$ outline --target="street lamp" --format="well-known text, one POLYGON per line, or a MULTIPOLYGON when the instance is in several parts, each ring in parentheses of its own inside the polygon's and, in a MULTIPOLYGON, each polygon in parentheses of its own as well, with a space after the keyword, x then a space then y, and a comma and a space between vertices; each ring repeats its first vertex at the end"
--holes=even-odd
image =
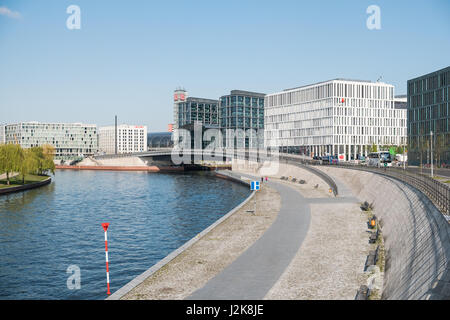
POLYGON ((430 140, 431 156, 431 176, 433 179, 433 133, 434 132, 430 131, 430 138, 431 142, 430 140))

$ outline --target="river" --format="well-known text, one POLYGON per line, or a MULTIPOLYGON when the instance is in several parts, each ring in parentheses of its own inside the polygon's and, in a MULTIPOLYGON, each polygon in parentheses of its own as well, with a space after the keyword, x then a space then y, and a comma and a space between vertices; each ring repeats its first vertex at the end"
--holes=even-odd
POLYGON ((79 171, 63 170, 56 172, 51 185, 20 193, 0 196, 0 299, 106 299, 106 276, 104 234, 101 223, 106 222, 110 223, 108 231, 108 246, 111 292, 115 291, 140 274, 199 233, 244 200, 251 193, 246 186, 214 177, 211 172, 193 172, 173 174, 134 172, 92 171, 79 171), (80 269, 80 289, 74 288, 73 273, 66 272, 70 265, 80 269))

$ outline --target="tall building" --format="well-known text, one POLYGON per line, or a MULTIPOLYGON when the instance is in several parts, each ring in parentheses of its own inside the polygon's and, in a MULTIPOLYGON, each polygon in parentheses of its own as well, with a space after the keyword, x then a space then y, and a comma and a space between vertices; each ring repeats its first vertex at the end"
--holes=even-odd
POLYGON ((5 139, 5 125, 0 125, 0 144, 4 144, 6 142, 5 139))
POLYGON ((335 79, 265 95, 265 146, 278 149, 283 152, 290 152, 304 154, 312 156, 329 154, 338 155, 344 160, 357 159, 359 155, 367 155, 370 150, 370 146, 396 145, 400 146, 406 144, 406 110, 394 102, 394 86, 385 83, 356 80, 335 79))
POLYGON ((27 148, 39 146, 46 144, 52 145, 55 149, 55 159, 69 160, 80 157, 93 155, 98 150, 97 135, 97 129, 96 125, 77 123, 49 123, 27 122, 4 125, 4 139, 5 143, 20 144, 23 148, 27 148))
POLYGON ((262 148, 264 145, 264 98, 265 94, 239 90, 232 90, 229 95, 222 96, 220 99, 220 127, 222 131, 223 139, 223 146, 229 148, 262 148))
POLYGON ((409 164, 416 165, 430 161, 431 137, 433 141, 433 157, 437 162, 450 164, 450 99, 450 66, 442 69, 407 81, 408 138, 408 160, 409 164))
POLYGON ((193 137, 193 127, 215 128, 219 129, 219 100, 192 97, 188 97, 187 91, 183 89, 176 89, 174 95, 174 116, 173 133, 172 137, 174 141, 181 141, 179 130, 177 129, 185 129, 191 132, 191 140, 193 137))
POLYGON ((218 112, 219 100, 192 97, 188 97, 187 92, 178 90, 179 91, 175 91, 174 101, 175 105, 175 122, 173 128, 180 128, 183 126, 188 124, 199 123, 207 125, 219 125, 219 117, 218 112))
MULTIPOLYGON (((128 153, 134 153, 147 151, 147 127, 145 126, 121 124, 117 126, 117 153, 121 154, 128 153)), ((99 151, 108 154, 114 154, 116 151, 116 126, 107 126, 105 127, 100 127, 98 136, 99 146, 99 151)))

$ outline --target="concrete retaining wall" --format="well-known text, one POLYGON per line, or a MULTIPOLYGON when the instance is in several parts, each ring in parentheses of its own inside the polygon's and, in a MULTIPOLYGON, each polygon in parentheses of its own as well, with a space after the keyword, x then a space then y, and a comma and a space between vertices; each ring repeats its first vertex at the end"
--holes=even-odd
POLYGON ((394 179, 368 172, 328 167, 319 167, 326 173, 345 183, 360 200, 374 203, 374 212, 382 221, 382 228, 386 251, 386 266, 383 299, 450 299, 450 276, 449 271, 450 245, 450 226, 443 216, 434 206, 427 197, 417 190, 394 179))
POLYGON ((38 182, 36 182, 24 185, 14 187, 4 188, 0 189, 0 195, 13 193, 16 192, 24 191, 40 187, 51 183, 51 177, 48 177, 46 180, 38 182))

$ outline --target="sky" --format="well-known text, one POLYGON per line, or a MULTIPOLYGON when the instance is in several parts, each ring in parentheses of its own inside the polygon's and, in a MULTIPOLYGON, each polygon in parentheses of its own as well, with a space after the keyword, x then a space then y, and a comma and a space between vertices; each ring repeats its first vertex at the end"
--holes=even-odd
POLYGON ((290 1, 240 0, 176 1, 128 0, 69 0, 15 1, 0 0, 0 123, 13 123, 25 121, 56 122, 81 122, 101 126, 113 124, 117 114, 119 123, 147 125, 149 132, 166 131, 168 124, 173 122, 173 91, 178 87, 184 87, 190 96, 217 99, 235 89, 268 93, 336 78, 344 78, 376 81, 381 75, 382 81, 394 85, 396 95, 406 94, 407 80, 446 67, 450 65, 450 0, 408 1, 344 0, 290 1), (80 29, 68 29, 66 22, 71 15, 65 11, 71 4, 80 7, 80 29), (365 23, 372 14, 365 11, 371 4, 380 7, 380 29, 369 29, 365 23))

